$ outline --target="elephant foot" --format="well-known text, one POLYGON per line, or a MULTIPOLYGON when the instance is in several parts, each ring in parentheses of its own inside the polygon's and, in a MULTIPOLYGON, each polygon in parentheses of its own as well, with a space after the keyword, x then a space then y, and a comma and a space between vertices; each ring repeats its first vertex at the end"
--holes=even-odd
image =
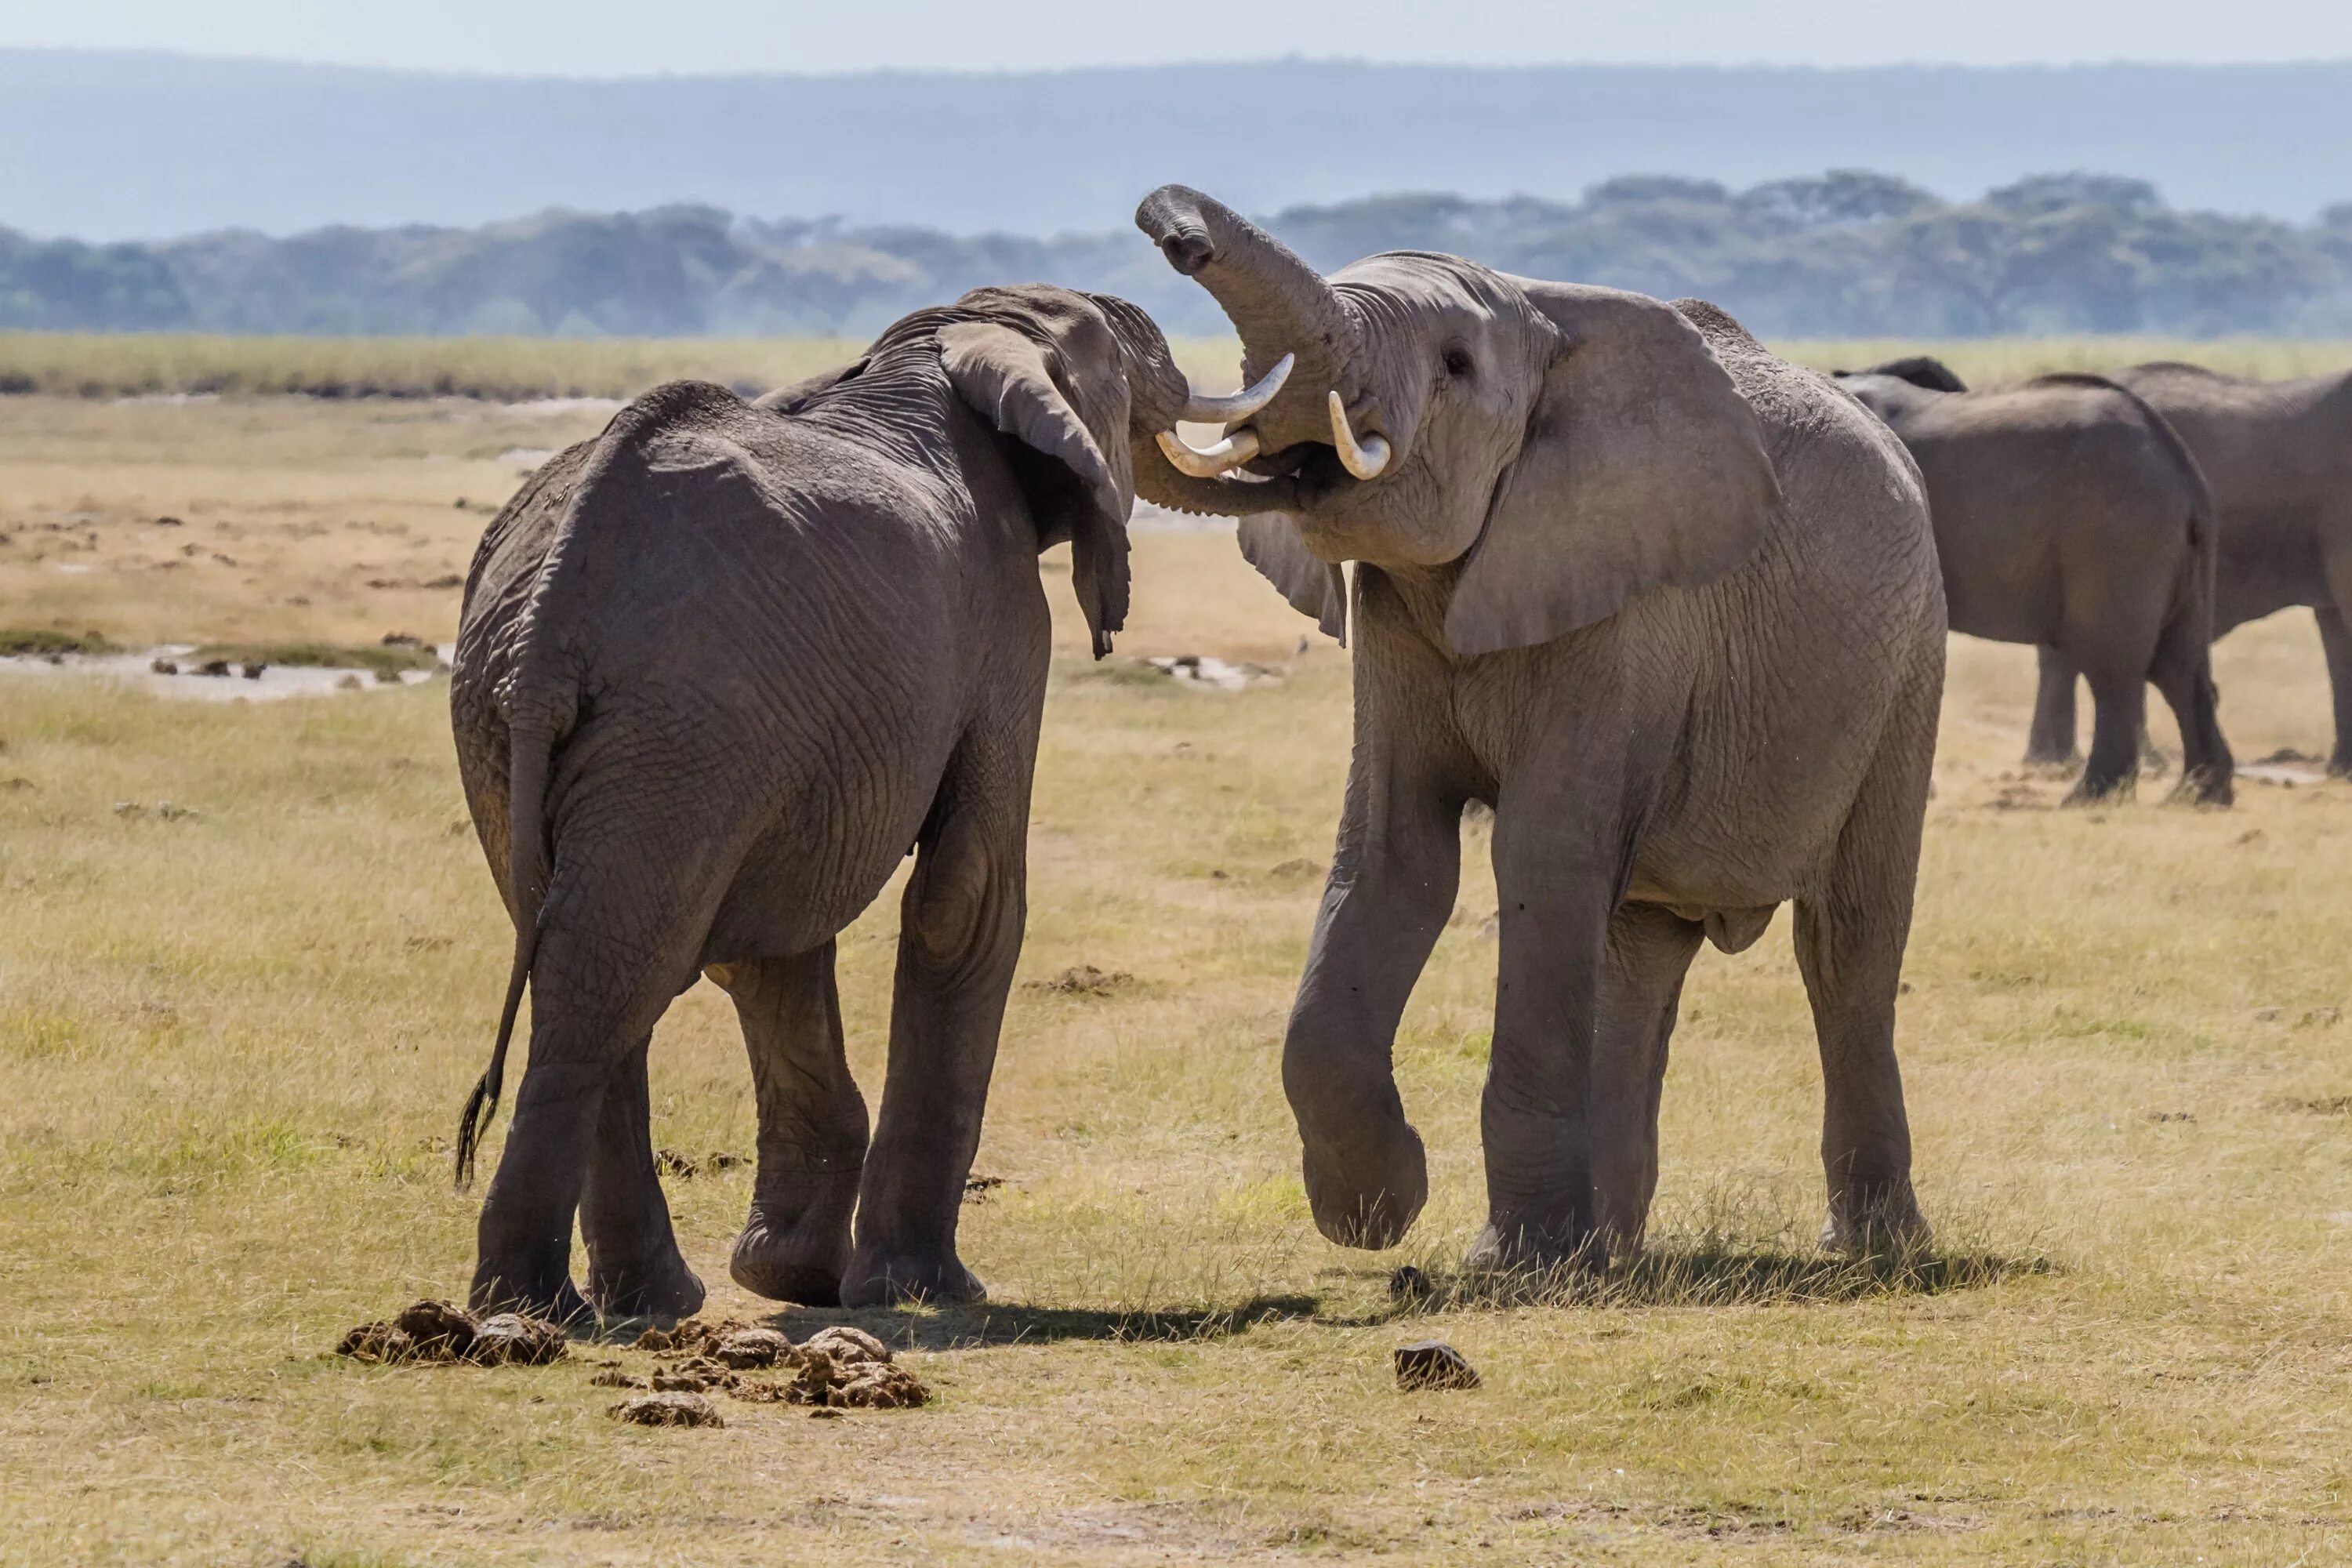
POLYGON ((587 1297, 604 1318, 643 1318, 667 1324, 695 1315, 706 1300, 706 1288, 672 1246, 667 1258, 653 1266, 600 1268, 592 1256, 587 1297))
POLYGON ((2332 778, 2352 777, 2352 751, 2340 747, 2331 755, 2326 767, 2326 774, 2332 778))
POLYGON ((1607 1258, 1607 1242, 1601 1234, 1572 1215, 1539 1217, 1521 1215, 1492 1217, 1475 1238, 1464 1259, 1466 1273, 1549 1273, 1561 1268, 1596 1268, 1607 1258))
POLYGON ((851 1252, 851 1226, 861 1173, 856 1167, 845 1170, 798 1173, 792 1182, 763 1183, 755 1194, 747 1221, 733 1245, 730 1260, 730 1276, 742 1288, 766 1299, 811 1306, 839 1305, 841 1282, 851 1252))
POLYGON ((1832 1192, 1829 1219, 1820 1237, 1823 1248, 1860 1257, 1921 1250, 1932 1243, 1932 1230, 1920 1211, 1908 1177, 1881 1184, 1853 1184, 1832 1192))
POLYGON ((1384 1249, 1401 1241, 1424 1205, 1428 1191, 1425 1149, 1416 1131, 1401 1119, 1383 1131, 1345 1140, 1311 1140, 1305 1145, 1303 1162, 1304 1184, 1318 1230, 1334 1244, 1362 1249, 1384 1249))
POLYGON ((486 1261, 479 1265, 468 1294, 468 1310, 479 1317, 507 1311, 541 1319, 568 1329, 592 1327, 598 1314, 563 1272, 533 1280, 526 1270, 502 1270, 486 1261))
POLYGON ((971 1304, 986 1300, 986 1288, 949 1248, 914 1249, 894 1253, 861 1251, 854 1254, 839 1286, 839 1304, 846 1308, 918 1303, 939 1305, 971 1304))
POLYGON ((2137 774, 2126 774, 2115 779, 2095 780, 2087 773, 2062 801, 2062 806, 2077 807, 2120 804, 2132 799, 2136 793, 2137 774))
POLYGON ((2201 807, 2229 807, 2234 804, 2233 771, 2224 768, 2203 766, 2186 772, 2170 797, 2173 801, 2181 802, 2201 807))

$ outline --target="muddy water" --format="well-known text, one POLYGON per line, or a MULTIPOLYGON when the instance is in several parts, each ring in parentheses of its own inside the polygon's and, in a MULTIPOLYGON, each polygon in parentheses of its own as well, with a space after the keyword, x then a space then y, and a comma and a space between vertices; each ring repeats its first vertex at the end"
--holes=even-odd
MULTIPOLYGON (((195 645, 168 645, 141 651, 93 656, 24 657, 0 658, 0 679, 97 679, 168 699, 204 701, 263 700, 387 690, 432 679, 437 672, 418 670, 400 673, 397 680, 384 681, 364 668, 270 665, 250 679, 234 663, 227 677, 200 675, 187 660, 195 645), (180 664, 180 674, 159 673, 152 667, 159 660, 180 664)), ((453 644, 431 650, 445 665, 455 648, 453 644)))

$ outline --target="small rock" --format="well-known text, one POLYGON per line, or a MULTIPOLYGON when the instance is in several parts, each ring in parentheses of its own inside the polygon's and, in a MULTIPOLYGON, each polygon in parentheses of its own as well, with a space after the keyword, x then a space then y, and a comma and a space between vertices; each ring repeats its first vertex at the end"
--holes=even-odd
POLYGON ((152 673, 166 676, 176 676, 179 672, 179 667, 176 661, 167 658, 158 657, 151 661, 150 668, 152 673))
POLYGON ((1444 1342, 1431 1340, 1401 1346, 1394 1352, 1395 1373, 1398 1388, 1408 1391, 1461 1389, 1475 1389, 1480 1385, 1480 1376, 1459 1352, 1444 1342))
POLYGON ((396 631, 384 633, 381 639, 381 646, 420 648, 425 646, 422 638, 413 635, 396 631))
POLYGON ((963 1203, 975 1204, 984 1202, 988 1194, 1006 1184, 1004 1178, 992 1175, 971 1175, 964 1183, 963 1203))
POLYGON ((731 1369, 743 1370, 773 1366, 781 1360, 790 1360, 794 1347, 784 1334, 772 1329, 756 1328, 734 1331, 719 1342, 711 1353, 714 1358, 731 1369))
POLYGON ((179 527, 184 526, 182 520, 175 516, 164 515, 153 519, 153 526, 163 527, 179 527))
POLYGON ((652 1426, 692 1427, 722 1427, 725 1424, 715 1408, 700 1394, 682 1391, 645 1394, 608 1407, 608 1415, 624 1422, 652 1426))
POLYGON ((657 1172, 661 1174, 681 1180, 691 1180, 700 1173, 698 1163, 690 1156, 676 1149, 664 1147, 654 1152, 657 1172))
POLYGON ((363 689, 363 683, 356 674, 345 673, 336 683, 336 690, 355 691, 363 689))
POLYGON ((401 683, 401 671, 388 667, 379 667, 373 672, 375 680, 378 684, 388 685, 396 685, 401 683))
POLYGON ((255 660, 243 662, 239 669, 243 679, 249 680, 258 680, 267 668, 266 662, 255 660))
POLYGON ((802 1349, 806 1352, 826 1355, 846 1366, 866 1363, 888 1363, 893 1359, 891 1351, 873 1334, 850 1325, 835 1325, 820 1331, 803 1343, 802 1349))
POLYGON ((198 673, 206 677, 226 679, 230 673, 230 662, 224 658, 205 661, 199 668, 198 673))
POLYGON ((1406 1265, 1395 1269, 1389 1282, 1389 1293, 1392 1301, 1409 1301, 1423 1300, 1433 1293, 1433 1287, 1425 1273, 1415 1266, 1406 1265))

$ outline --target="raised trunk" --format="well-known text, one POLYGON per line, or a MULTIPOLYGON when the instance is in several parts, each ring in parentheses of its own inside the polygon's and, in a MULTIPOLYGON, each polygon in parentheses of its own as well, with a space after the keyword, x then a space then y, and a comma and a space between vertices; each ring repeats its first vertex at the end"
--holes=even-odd
POLYGON ((1180 272, 1201 282, 1232 321, 1243 342, 1244 384, 1256 381, 1286 352, 1298 357, 1281 404, 1305 399, 1318 410, 1328 390, 1342 385, 1357 344, 1358 328, 1345 305, 1322 277, 1288 248, 1213 198, 1185 186, 1171 184, 1154 191, 1139 207, 1135 221, 1180 272))

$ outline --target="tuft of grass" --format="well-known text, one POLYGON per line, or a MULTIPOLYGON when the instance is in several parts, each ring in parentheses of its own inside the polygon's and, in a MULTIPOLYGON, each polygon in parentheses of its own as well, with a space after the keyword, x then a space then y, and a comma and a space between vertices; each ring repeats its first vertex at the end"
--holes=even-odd
POLYGON ((114 646, 102 633, 93 630, 75 634, 47 628, 0 628, 0 657, 44 657, 53 655, 96 655, 114 651, 114 646))
POLYGON ((362 668, 375 672, 401 672, 431 670, 438 661, 431 648, 398 644, 339 644, 317 641, 248 641, 204 644, 185 658, 192 664, 218 658, 234 663, 255 663, 299 668, 362 668))

